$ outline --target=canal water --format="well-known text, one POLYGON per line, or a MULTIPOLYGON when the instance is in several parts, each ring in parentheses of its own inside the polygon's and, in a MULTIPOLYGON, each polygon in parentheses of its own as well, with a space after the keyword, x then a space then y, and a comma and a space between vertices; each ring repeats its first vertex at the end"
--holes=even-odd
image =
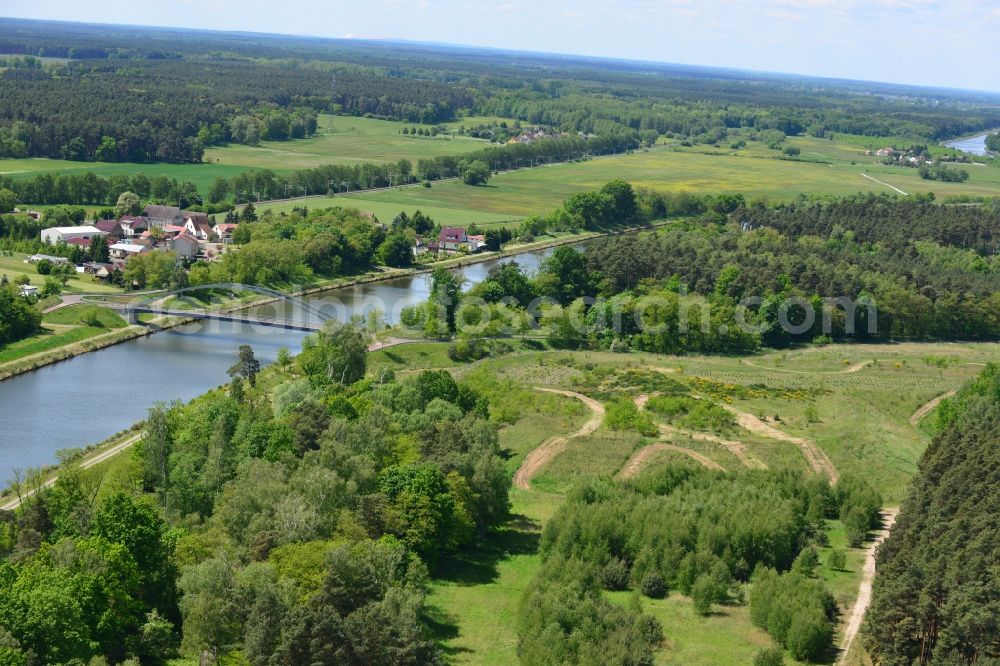
POLYGON ((988 135, 993 133, 997 133, 997 129, 992 131, 971 137, 945 142, 945 146, 984 157, 987 153, 985 142, 988 135))
MULTIPOLYGON (((204 321, 162 332, 91 352, 0 382, 0 489, 16 470, 57 463, 56 451, 98 443, 144 418, 149 408, 158 401, 189 400, 212 388, 228 382, 227 369, 235 363, 238 345, 249 344, 264 364, 274 361, 280 348, 299 349, 306 334, 270 327, 204 321)), ((306 297, 305 302, 340 320, 377 308, 388 323, 397 323, 402 308, 427 300, 430 289, 430 275, 419 275, 343 288, 306 297)), ((484 262, 457 269, 470 285, 479 282, 501 261, 516 261, 530 274, 554 250, 550 249, 484 262)), ((308 313, 294 312, 294 318, 315 319, 308 313)), ((277 306, 264 306, 261 314, 273 314, 277 306)))

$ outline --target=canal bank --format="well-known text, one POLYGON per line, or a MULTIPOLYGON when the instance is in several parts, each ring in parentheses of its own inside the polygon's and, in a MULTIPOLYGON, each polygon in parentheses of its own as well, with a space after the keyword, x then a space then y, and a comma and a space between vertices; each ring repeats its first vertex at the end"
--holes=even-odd
MULTIPOLYGON (((202 321, 178 325, 155 335, 146 335, 54 364, 0 382, 0 415, 5 425, 0 437, 0 483, 10 479, 14 471, 54 465, 59 450, 80 448, 104 440, 142 420, 156 402, 187 401, 228 381, 227 371, 236 360, 236 351, 241 344, 251 345, 263 364, 274 362, 280 349, 299 350, 306 333, 240 324, 202 321)), ((352 285, 302 294, 307 302, 322 305, 335 299, 346 315, 363 314, 370 305, 381 301, 384 312, 398 312, 407 302, 422 302, 429 292, 431 278, 427 269, 387 280, 356 280, 352 285)), ((595 235, 560 238, 530 250, 523 246, 499 256, 461 259, 450 264, 470 285, 483 280, 494 265, 515 258, 527 270, 535 270, 556 246, 590 240, 595 235)))

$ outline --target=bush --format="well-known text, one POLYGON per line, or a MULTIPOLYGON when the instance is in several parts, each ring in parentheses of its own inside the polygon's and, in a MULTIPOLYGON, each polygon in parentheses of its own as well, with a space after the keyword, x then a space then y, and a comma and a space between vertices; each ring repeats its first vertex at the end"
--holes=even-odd
POLYGON ((796 572, 805 576, 810 577, 814 575, 815 570, 819 563, 817 551, 813 548, 809 547, 803 549, 796 558, 792 567, 792 571, 796 572))
POLYGON ((694 606, 695 611, 700 615, 705 616, 710 613, 712 604, 717 600, 717 588, 716 581, 708 574, 703 574, 696 579, 691 591, 691 596, 694 606))
POLYGON ((644 577, 640 584, 640 592, 647 597, 655 599, 661 599, 665 597, 667 593, 667 586, 665 581, 661 575, 657 572, 651 572, 644 577))
POLYGON ((605 419, 606 425, 613 430, 623 431, 634 430, 644 435, 651 436, 657 434, 657 428, 648 415, 639 411, 633 402, 627 398, 622 398, 611 403, 607 408, 605 419))
POLYGON ((753 666, 783 666, 784 660, 783 651, 777 647, 767 647, 758 651, 754 658, 753 666))
POLYGON ((841 549, 834 549, 829 554, 827 562, 828 565, 832 570, 843 571, 846 565, 846 553, 841 549))
POLYGON ((614 557, 600 570, 600 578, 602 586, 606 589, 619 591, 627 589, 630 577, 628 564, 620 558, 614 557))
POLYGON ((47 259, 43 259, 38 261, 36 265, 36 270, 38 274, 43 275, 47 275, 51 274, 53 266, 52 262, 47 259))

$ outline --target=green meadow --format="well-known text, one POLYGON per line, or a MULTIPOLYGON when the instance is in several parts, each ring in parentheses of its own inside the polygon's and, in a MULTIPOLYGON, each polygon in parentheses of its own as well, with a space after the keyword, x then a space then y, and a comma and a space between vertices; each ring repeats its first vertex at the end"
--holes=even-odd
MULTIPOLYGON (((430 126, 367 118, 325 115, 319 116, 316 136, 305 139, 278 142, 266 141, 257 146, 233 145, 208 148, 203 159, 206 163, 239 166, 245 169, 271 169, 277 171, 320 166, 326 164, 370 162, 384 163, 407 159, 415 165, 418 159, 467 153, 488 145, 487 141, 448 134, 440 134, 436 137, 402 135, 403 127, 429 129, 430 126)), ((492 120, 485 118, 471 118, 449 124, 454 129, 463 124, 473 125, 492 120)))
MULTIPOLYGON (((914 168, 881 166, 874 158, 864 156, 862 147, 803 136, 787 142, 801 149, 799 159, 779 159, 779 154, 753 142, 743 149, 659 147, 626 155, 600 157, 584 161, 550 165, 497 174, 485 186, 473 187, 454 181, 436 183, 430 188, 415 186, 308 200, 307 206, 350 205, 376 213, 381 219, 390 219, 400 211, 422 210, 443 224, 493 224, 547 212, 559 206, 570 194, 596 189, 611 179, 621 178, 637 186, 664 192, 715 193, 741 193, 749 199, 760 198, 775 202, 793 200, 803 194, 832 197, 867 192, 898 195, 893 186, 909 194, 932 192, 940 199, 956 195, 1000 196, 1000 167, 964 165, 971 177, 965 184, 923 180, 914 168)), ((281 211, 301 204, 284 202, 261 206, 281 211)))

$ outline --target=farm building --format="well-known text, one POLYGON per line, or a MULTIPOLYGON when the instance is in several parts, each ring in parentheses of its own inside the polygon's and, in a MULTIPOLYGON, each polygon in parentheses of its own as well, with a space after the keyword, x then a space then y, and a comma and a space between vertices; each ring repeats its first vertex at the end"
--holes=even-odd
POLYGON ((84 225, 85 226, 62 227, 54 227, 45 229, 40 232, 40 237, 42 241, 50 244, 55 244, 61 242, 67 242, 73 239, 80 239, 89 240, 94 237, 106 235, 107 234, 94 226, 84 225))

